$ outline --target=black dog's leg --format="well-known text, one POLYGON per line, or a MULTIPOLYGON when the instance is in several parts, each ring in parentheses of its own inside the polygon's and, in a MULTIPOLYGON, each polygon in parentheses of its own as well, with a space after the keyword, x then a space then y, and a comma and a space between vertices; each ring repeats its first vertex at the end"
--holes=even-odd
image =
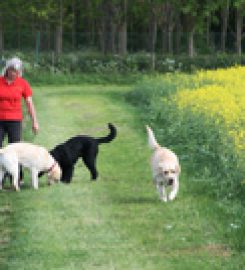
POLYGON ((93 153, 92 155, 86 156, 83 157, 83 160, 85 164, 89 170, 91 174, 91 178, 92 180, 96 180, 98 176, 98 173, 96 169, 96 159, 97 153, 93 153))
POLYGON ((70 183, 73 175, 74 167, 75 166, 71 166, 71 167, 62 168, 62 176, 61 181, 65 183, 70 183))
POLYGON ((7 172, 5 172, 3 177, 2 184, 3 188, 6 184, 6 183, 8 179, 11 186, 12 184, 12 175, 7 172))
POLYGON ((19 185, 25 183, 23 182, 24 180, 24 175, 23 168, 20 164, 19 169, 19 185))

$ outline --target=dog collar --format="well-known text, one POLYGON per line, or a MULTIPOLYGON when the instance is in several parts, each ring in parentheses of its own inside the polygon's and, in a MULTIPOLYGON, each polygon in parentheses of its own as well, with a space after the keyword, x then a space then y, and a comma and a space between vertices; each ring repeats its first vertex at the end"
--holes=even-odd
POLYGON ((52 171, 57 163, 58 162, 54 162, 54 163, 46 172, 48 173, 52 171))

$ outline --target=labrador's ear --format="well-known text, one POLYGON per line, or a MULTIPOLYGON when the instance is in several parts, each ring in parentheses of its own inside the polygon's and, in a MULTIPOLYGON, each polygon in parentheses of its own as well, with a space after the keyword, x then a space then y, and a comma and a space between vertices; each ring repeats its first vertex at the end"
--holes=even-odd
POLYGON ((53 180, 56 181, 60 181, 62 173, 60 166, 57 164, 56 164, 53 170, 48 173, 48 178, 53 180))
POLYGON ((176 171, 179 175, 181 171, 181 167, 179 163, 177 166, 176 164, 176 171))

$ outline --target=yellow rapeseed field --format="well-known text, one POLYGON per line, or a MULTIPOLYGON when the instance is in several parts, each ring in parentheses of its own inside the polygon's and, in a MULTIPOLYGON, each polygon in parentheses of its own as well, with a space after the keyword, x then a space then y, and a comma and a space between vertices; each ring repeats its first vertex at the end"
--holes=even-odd
POLYGON ((202 113, 212 121, 218 124, 224 124, 227 130, 227 135, 232 137, 235 143, 235 147, 238 154, 244 154, 245 146, 245 67, 240 66, 227 69, 219 69, 215 71, 201 71, 195 74, 192 89, 179 89, 174 97, 174 101, 176 102, 180 110, 188 109, 195 113, 202 113), (202 84, 203 81, 207 83, 202 84))

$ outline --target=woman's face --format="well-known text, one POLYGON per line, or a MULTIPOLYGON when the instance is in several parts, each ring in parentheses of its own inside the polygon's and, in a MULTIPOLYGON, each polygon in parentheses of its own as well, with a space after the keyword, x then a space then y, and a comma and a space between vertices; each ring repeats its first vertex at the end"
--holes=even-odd
POLYGON ((19 72, 15 69, 11 67, 7 69, 6 74, 6 78, 11 81, 14 81, 18 76, 19 72))

